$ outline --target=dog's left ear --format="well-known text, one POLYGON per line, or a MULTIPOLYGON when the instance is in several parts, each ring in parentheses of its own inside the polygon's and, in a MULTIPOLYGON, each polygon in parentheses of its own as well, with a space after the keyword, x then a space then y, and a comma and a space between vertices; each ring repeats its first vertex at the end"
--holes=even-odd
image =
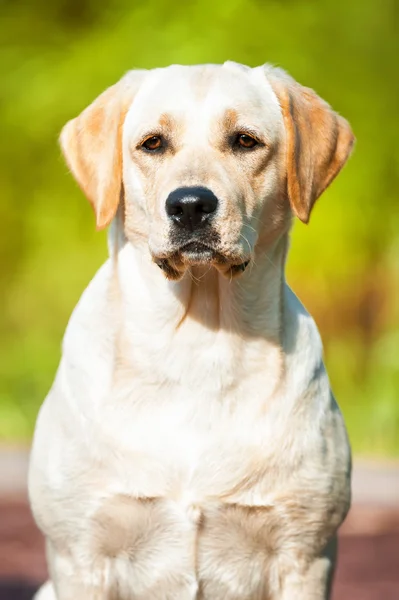
POLYGON ((302 86, 281 70, 266 66, 266 75, 278 99, 282 110, 286 132, 286 162, 288 195, 292 211, 301 221, 308 223, 311 211, 316 200, 334 179, 349 158, 355 139, 349 124, 344 118, 339 115, 311 89, 302 86))
POLYGON ((122 186, 122 134, 125 117, 137 90, 143 78, 144 71, 131 71, 116 84, 106 90, 89 106, 77 117, 66 124, 61 132, 60 141, 61 147, 67 163, 72 173, 94 209, 97 229, 102 229, 110 223, 114 216, 118 207, 122 186))

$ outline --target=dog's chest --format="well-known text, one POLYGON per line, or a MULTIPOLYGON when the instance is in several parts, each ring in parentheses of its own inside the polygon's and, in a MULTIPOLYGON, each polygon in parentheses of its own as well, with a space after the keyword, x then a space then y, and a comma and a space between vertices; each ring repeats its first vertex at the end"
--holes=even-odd
MULTIPOLYGON (((289 489, 287 483, 294 467, 293 458, 297 453, 288 442, 288 431, 276 417, 276 407, 283 397, 267 398, 268 406, 248 394, 246 411, 241 394, 248 388, 236 390, 240 397, 227 393, 224 404, 216 397, 202 396, 200 392, 176 389, 172 397, 149 395, 144 403, 132 400, 131 411, 124 412, 125 428, 111 412, 106 412, 103 433, 102 488, 91 504, 89 546, 93 555, 111 561, 110 580, 122 599, 132 598, 137 589, 142 590, 140 598, 150 598, 159 585, 159 598, 247 599, 270 600, 276 575, 284 572, 288 564, 300 559, 305 563, 321 539, 320 526, 330 509, 331 499, 316 481, 311 490, 289 489), (307 532, 306 541, 300 543, 303 528, 307 532)), ((333 530, 336 517, 329 512, 333 530)), ((318 474, 307 472, 309 480, 318 474)), ((92 488, 86 488, 87 493, 93 493, 92 488)))
MULTIPOLYGON (((122 599, 134 597, 226 599, 269 598, 270 575, 284 568, 284 564, 274 567, 278 553, 292 561, 303 555, 320 540, 320 525, 330 513, 334 499, 322 464, 315 468, 310 460, 305 487, 300 476, 291 478, 304 456, 300 445, 302 437, 307 440, 307 454, 326 458, 321 436, 315 434, 313 405, 293 411, 296 389, 288 395, 280 350, 263 339, 241 339, 225 332, 221 336, 190 327, 189 336, 168 342, 167 336, 139 336, 137 345, 120 347, 117 356, 106 355, 102 370, 85 363, 85 375, 73 389, 75 394, 54 436, 63 437, 62 451, 49 457, 48 493, 45 510, 36 515, 42 527, 61 548, 80 546, 81 553, 98 562, 100 571, 106 564, 110 569, 110 585, 122 599), (305 543, 298 542, 298 552, 292 553, 293 540, 302 540, 302 530, 308 531, 305 543), (104 388, 92 385, 101 375, 104 388), (159 585, 160 596, 153 592, 159 585), (75 533, 82 532, 77 543, 75 533), (201 595, 195 596, 199 584, 201 595)), ((59 398, 65 403, 67 391, 66 386, 59 398)))
MULTIPOLYGON (((224 373, 220 372, 222 355, 209 355, 208 360, 202 356, 202 365, 183 365, 187 372, 171 380, 165 377, 165 370, 153 368, 148 377, 142 375, 129 384, 126 377, 116 382, 111 394, 105 399, 91 430, 96 439, 94 445, 100 454, 107 448, 112 449, 102 463, 112 486, 116 486, 119 492, 141 497, 191 498, 194 503, 205 497, 220 497, 237 488, 254 470, 253 462, 274 426, 274 436, 278 435, 278 424, 273 424, 273 396, 278 376, 251 370, 244 364, 237 364, 235 371, 227 366, 224 373)), ((164 368, 169 369, 168 360, 165 356, 164 368)), ((173 364, 173 356, 168 357, 173 364)))
MULTIPOLYGON (((191 326, 188 333, 182 326, 178 339, 167 336, 164 329, 161 336, 137 335, 138 331, 128 331, 129 340, 136 339, 136 344, 127 344, 122 340, 114 356, 109 355, 101 362, 86 361, 85 355, 79 356, 79 368, 82 372, 77 385, 71 386, 72 375, 76 381, 75 371, 71 372, 67 361, 62 365, 56 385, 69 381, 59 399, 67 413, 60 422, 58 437, 64 439, 68 452, 51 456, 50 476, 54 473, 69 484, 62 489, 72 498, 80 497, 91 513, 105 498, 121 495, 137 498, 159 498, 170 499, 185 507, 213 499, 227 498, 237 494, 259 466, 259 455, 265 462, 280 438, 285 439, 286 421, 281 422, 282 400, 279 388, 282 370, 280 349, 263 339, 245 340, 226 332, 220 334, 191 326), (69 398, 64 396, 68 388, 69 398)), ((47 420, 58 419, 58 409, 51 401, 42 416, 47 420), (48 409, 54 416, 45 416, 48 409)))
POLYGON ((277 457, 277 446, 286 445, 285 456, 279 458, 279 467, 290 460, 286 430, 277 417, 281 409, 282 396, 267 396, 268 380, 250 375, 241 383, 220 395, 213 386, 204 384, 196 389, 190 389, 180 383, 164 389, 142 384, 126 396, 119 409, 115 409, 117 395, 103 407, 101 440, 96 448, 97 453, 103 452, 101 494, 92 505, 90 547, 95 556, 111 558, 111 581, 122 598, 130 598, 137 589, 143 590, 140 598, 150 597, 156 587, 160 586, 160 597, 223 599, 271 598, 271 573, 285 568, 284 561, 279 565, 274 557, 285 548, 285 536, 289 541, 300 533, 295 518, 297 507, 290 494, 284 498, 273 457, 277 457), (200 585, 200 596, 194 595, 200 585))

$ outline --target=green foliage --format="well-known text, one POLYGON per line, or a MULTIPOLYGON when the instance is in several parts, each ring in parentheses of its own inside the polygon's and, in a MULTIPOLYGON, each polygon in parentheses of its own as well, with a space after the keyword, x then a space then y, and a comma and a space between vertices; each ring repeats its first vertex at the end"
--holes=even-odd
POLYGON ((399 212, 396 205, 399 186, 399 98, 396 73, 399 42, 394 30, 396 0, 229 0, 188 1, 180 4, 159 0, 63 0, 9 1, 2 4, 0 67, 3 75, 0 90, 1 127, 0 156, 0 263, 3 307, 0 316, 1 347, 0 366, 0 439, 21 439, 30 437, 37 410, 50 385, 59 359, 61 338, 68 317, 81 292, 106 255, 105 234, 95 234, 90 209, 70 177, 60 155, 56 137, 63 124, 87 105, 95 96, 131 68, 161 66, 174 63, 222 62, 229 59, 253 65, 269 62, 283 66, 299 81, 312 87, 352 122, 358 141, 353 159, 316 207, 310 227, 295 226, 289 265, 289 281, 317 319, 326 345, 326 358, 335 391, 345 413, 355 450, 362 453, 399 454, 399 330, 397 298, 399 290, 399 212))

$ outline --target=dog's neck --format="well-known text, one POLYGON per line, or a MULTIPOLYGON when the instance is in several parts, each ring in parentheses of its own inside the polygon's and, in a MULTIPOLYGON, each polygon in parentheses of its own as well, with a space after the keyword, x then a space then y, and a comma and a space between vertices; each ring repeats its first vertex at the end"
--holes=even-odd
POLYGON ((115 266, 125 324, 136 332, 142 323, 149 334, 159 331, 179 331, 188 323, 191 328, 200 327, 216 332, 223 330, 234 334, 257 337, 261 336, 275 343, 280 342, 285 261, 289 236, 285 234, 267 249, 258 249, 252 262, 241 276, 231 279, 221 274, 213 267, 194 267, 187 271, 181 281, 168 281, 161 270, 153 262, 145 245, 125 242, 115 256, 115 266))

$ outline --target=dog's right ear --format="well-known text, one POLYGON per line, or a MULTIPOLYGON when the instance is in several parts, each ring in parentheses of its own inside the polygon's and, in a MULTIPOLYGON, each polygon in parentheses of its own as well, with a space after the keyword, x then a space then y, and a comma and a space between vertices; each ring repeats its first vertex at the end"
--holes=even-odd
POLYGON ((122 135, 124 120, 135 94, 143 79, 145 71, 131 71, 116 84, 106 90, 88 107, 77 117, 66 124, 61 132, 60 143, 66 162, 79 185, 89 200, 95 212, 97 229, 102 229, 110 223, 114 216, 118 207, 122 186, 122 135))
POLYGON ((280 104, 285 125, 287 150, 286 155, 287 186, 288 196, 293 213, 307 224, 314 204, 317 199, 333 180, 349 158, 355 139, 348 122, 338 114, 312 90, 304 87, 281 70, 266 65, 266 74, 280 104))

